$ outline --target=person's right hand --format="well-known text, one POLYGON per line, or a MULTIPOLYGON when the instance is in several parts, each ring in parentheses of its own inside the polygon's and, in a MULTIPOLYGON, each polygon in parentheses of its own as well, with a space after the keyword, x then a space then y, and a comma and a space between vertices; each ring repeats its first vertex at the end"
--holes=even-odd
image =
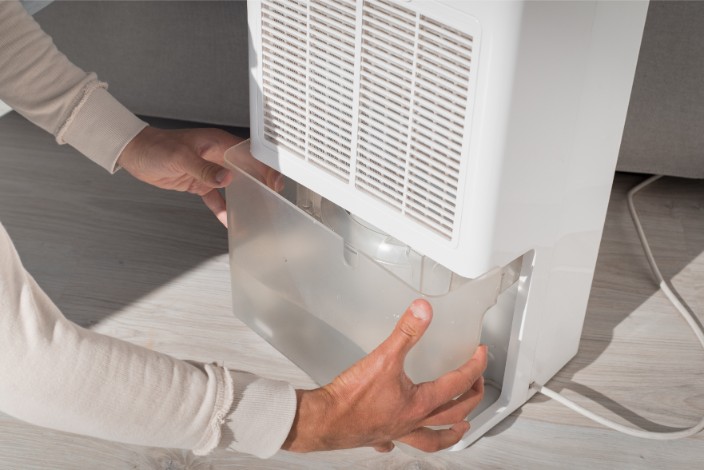
POLYGON ((436 451, 453 445, 459 441, 469 428, 466 417, 480 403, 484 392, 483 373, 487 363, 487 348, 481 345, 472 358, 460 367, 431 382, 414 384, 405 373, 403 365, 407 354, 425 332, 432 318, 432 309, 426 300, 415 300, 406 311, 389 337, 371 353, 344 372, 328 385, 314 390, 298 390, 298 407, 296 417, 289 435, 282 448, 296 452, 305 452, 370 446, 379 451, 391 451, 394 439, 427 452, 436 451), (447 429, 432 429, 427 426, 449 426, 447 429))
MULTIPOLYGON (((201 196, 207 207, 213 212, 223 225, 227 226, 227 214, 225 200, 217 189, 226 187, 232 180, 232 173, 224 167, 224 155, 227 149, 242 142, 241 139, 219 129, 185 129, 171 130, 159 129, 147 126, 127 145, 118 158, 118 164, 136 178, 159 188, 190 192, 201 196)), ((280 174, 257 160, 248 151, 239 153, 238 165, 274 190, 280 191, 283 186, 283 180, 280 174)))

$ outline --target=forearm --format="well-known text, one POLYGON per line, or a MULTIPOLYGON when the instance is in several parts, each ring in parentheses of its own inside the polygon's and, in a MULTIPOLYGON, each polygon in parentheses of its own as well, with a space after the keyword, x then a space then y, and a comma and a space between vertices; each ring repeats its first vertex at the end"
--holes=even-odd
POLYGON ((52 40, 24 10, 18 1, 0 1, 0 99, 37 125, 54 135, 59 143, 68 143, 106 169, 114 171, 116 161, 121 151, 146 124, 127 110, 106 91, 106 85, 98 81, 95 74, 88 74, 69 61, 54 45, 52 40))
POLYGON ((207 453, 218 445, 268 458, 279 449, 290 428, 296 408, 295 394, 289 385, 241 373, 231 373, 220 367, 208 365, 196 365, 86 330, 68 321, 24 269, 4 229, 0 223, 0 410, 17 418, 41 426, 111 440, 148 446, 184 448, 200 454, 207 453))
POLYGON ((206 452, 219 443, 219 426, 232 401, 232 381, 224 369, 211 366, 200 367, 124 342, 83 329, 67 320, 23 268, 7 235, 0 224, 0 410, 25 421, 46 427, 118 441, 143 445, 185 448, 206 452))

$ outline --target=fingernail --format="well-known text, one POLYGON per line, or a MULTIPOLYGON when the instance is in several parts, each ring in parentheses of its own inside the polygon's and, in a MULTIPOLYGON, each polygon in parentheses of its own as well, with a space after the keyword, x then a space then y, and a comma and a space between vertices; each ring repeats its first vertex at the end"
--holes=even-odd
POLYGON ((225 169, 222 169, 217 173, 215 177, 216 181, 218 184, 222 184, 225 180, 229 174, 229 170, 225 169))
POLYGON ((415 302, 411 304, 410 309, 414 317, 423 320, 427 320, 429 316, 428 312, 424 306, 419 302, 415 302))

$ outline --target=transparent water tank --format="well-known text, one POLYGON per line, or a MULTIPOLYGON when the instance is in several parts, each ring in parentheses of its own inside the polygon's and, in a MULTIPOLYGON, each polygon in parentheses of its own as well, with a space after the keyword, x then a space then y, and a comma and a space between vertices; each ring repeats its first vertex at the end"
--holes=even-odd
POLYGON ((406 358, 406 372, 416 382, 432 379, 459 366, 471 356, 479 342, 484 314, 496 301, 498 295, 516 280, 520 266, 495 269, 476 279, 462 278, 291 180, 287 180, 282 194, 276 193, 239 168, 249 159, 249 146, 247 142, 227 151, 226 160, 236 176, 227 190, 231 273, 234 311, 238 317, 321 384, 326 383, 372 350, 388 336, 400 316, 415 298, 426 298, 434 308, 434 319, 426 334, 406 358))

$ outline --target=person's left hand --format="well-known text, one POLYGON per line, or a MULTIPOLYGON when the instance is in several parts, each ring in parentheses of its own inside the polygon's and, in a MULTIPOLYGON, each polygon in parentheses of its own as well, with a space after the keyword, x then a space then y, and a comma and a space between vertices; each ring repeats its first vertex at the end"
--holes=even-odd
MULTIPOLYGON (((124 149, 116 162, 137 179, 160 188, 189 192, 201 196, 206 205, 226 227, 227 217, 225 202, 218 189, 227 186, 232 180, 232 173, 224 167, 224 152, 243 140, 219 129, 199 129, 167 130, 159 129, 148 126, 139 133, 124 149)), ((283 183, 278 172, 252 158, 252 164, 260 175, 260 180, 273 189, 279 190, 283 183)))

